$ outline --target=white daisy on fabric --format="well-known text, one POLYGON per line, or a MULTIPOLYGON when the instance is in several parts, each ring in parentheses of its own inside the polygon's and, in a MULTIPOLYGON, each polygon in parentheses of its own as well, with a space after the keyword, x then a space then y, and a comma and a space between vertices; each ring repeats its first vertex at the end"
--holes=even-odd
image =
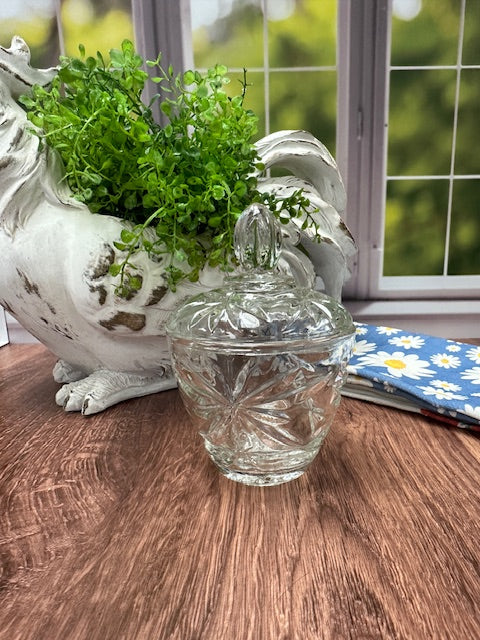
POLYGON ((418 336, 396 336, 388 340, 390 344, 408 349, 412 348, 414 349, 418 349, 424 346, 425 341, 422 337, 418 336))
POLYGON ((456 356, 451 355, 444 353, 438 353, 431 356, 431 360, 434 365, 444 368, 455 368, 459 367, 461 363, 460 359, 456 356))
POLYGON ((394 386, 387 382, 383 382, 383 387, 385 392, 392 394, 395 393, 396 389, 395 386, 394 386))
POLYGON ((362 325, 357 325, 356 328, 356 334, 359 335, 365 335, 368 331, 367 327, 362 325))
POLYGON ((396 378, 406 377, 417 380, 423 377, 432 377, 436 372, 429 368, 429 362, 424 360, 420 360, 417 354, 407 354, 399 352, 390 353, 383 351, 378 352, 359 357, 359 363, 364 366, 385 367, 390 375, 396 378))
POLYGON ((455 392, 461 390, 461 386, 455 384, 447 381, 441 380, 434 380, 430 382, 431 386, 438 388, 444 389, 446 391, 451 391, 455 392))
POLYGON ((448 344, 450 345, 446 346, 446 350, 452 352, 457 352, 461 350, 461 347, 457 344, 448 344))
POLYGON ((468 358, 473 361, 477 364, 480 364, 480 346, 476 347, 473 347, 469 349, 466 353, 467 358, 468 358))
POLYGON ((473 367, 473 368, 466 370, 461 374, 461 378, 466 380, 470 380, 472 384, 480 384, 480 367, 473 367))
POLYGON ((376 343, 370 343, 365 340, 356 340, 353 350, 353 355, 355 356, 362 355, 369 352, 373 351, 376 347, 376 343))
POLYGON ((379 326, 376 330, 379 334, 388 336, 393 335, 400 332, 402 330, 397 328, 379 326))
POLYGON ((425 396, 434 396, 438 400, 463 400, 467 399, 467 396, 456 395, 450 391, 441 388, 430 386, 425 387, 419 387, 423 392, 425 396))
POLYGON ((469 416, 478 420, 480 420, 480 406, 473 407, 472 405, 466 404, 464 407, 464 413, 469 416))

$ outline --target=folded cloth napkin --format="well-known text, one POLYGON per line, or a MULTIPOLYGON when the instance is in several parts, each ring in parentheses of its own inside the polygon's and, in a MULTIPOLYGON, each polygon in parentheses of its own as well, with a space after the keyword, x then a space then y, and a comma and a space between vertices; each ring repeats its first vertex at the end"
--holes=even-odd
POLYGON ((417 333, 413 333, 395 328, 356 323, 356 342, 353 355, 349 363, 347 381, 342 390, 343 395, 419 413, 438 419, 451 425, 480 431, 480 346, 417 333))

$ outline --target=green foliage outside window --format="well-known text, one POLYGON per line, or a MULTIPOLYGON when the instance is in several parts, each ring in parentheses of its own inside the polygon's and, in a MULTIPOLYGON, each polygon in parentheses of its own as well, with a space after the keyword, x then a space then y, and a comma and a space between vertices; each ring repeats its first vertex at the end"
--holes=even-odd
MULTIPOLYGON (((131 16, 131 0, 62 0, 61 16, 67 55, 77 55, 79 43, 84 44, 87 55, 95 55, 98 49, 107 57, 110 49, 119 47, 123 39, 133 39, 133 28, 131 16)), ((55 16, 55 4, 53 0, 26 0, 20 5, 15 4, 18 9, 17 13, 8 9, 6 0, 0 11, 0 43, 7 47, 13 35, 19 35, 28 43, 31 50, 32 65, 38 67, 48 67, 57 64, 60 51, 57 22, 55 16)))
MULTIPOLYGON (((452 152, 457 74, 455 69, 393 70, 390 76, 388 174, 408 176, 449 176, 453 167, 455 175, 480 174, 480 157, 476 150, 480 139, 477 113, 480 100, 480 70, 463 69, 460 78, 458 125, 453 159, 452 152)), ((449 179, 389 182, 386 215, 384 275, 442 275, 445 257, 444 246, 446 240, 449 193, 449 179)), ((423 0, 418 16, 410 21, 393 18, 391 64, 397 66, 455 66, 457 62, 461 3, 456 0, 423 0)), ((455 179, 452 192, 452 213, 447 265, 447 275, 467 275, 480 273, 480 181, 472 179, 455 179)), ((476 0, 467 0, 462 58, 462 64, 480 64, 479 32, 480 28, 480 3, 476 0)))
MULTIPOLYGON (((449 191, 447 179, 414 180, 413 176, 450 175, 456 80, 456 70, 431 69, 392 71, 390 79, 391 93, 389 112, 388 173, 392 175, 412 176, 412 180, 389 182, 387 193, 384 275, 439 275, 443 273, 449 191)), ((336 103, 336 73, 328 71, 276 71, 278 67, 334 65, 336 45, 336 1, 297 0, 287 19, 269 22, 270 100, 270 130, 299 127, 311 131, 335 153, 336 103)), ((419 0, 420 13, 410 21, 393 16, 391 64, 397 66, 423 66, 456 65, 461 3, 457 0, 419 0)), ((236 0, 231 13, 213 25, 199 29, 194 35, 196 66, 208 66, 218 57, 231 66, 242 66, 242 51, 246 66, 262 66, 262 16, 258 2, 236 0)), ((480 180, 456 180, 453 188, 451 233, 449 247, 448 274, 455 275, 480 273, 480 180)), ((480 70, 462 70, 455 164, 455 174, 480 174, 478 107, 480 103, 480 70)), ((463 63, 480 65, 480 1, 467 0, 463 63)), ((249 107, 260 114, 264 107, 263 86, 250 94, 249 107)), ((254 84, 263 84, 264 75, 251 74, 254 84)))

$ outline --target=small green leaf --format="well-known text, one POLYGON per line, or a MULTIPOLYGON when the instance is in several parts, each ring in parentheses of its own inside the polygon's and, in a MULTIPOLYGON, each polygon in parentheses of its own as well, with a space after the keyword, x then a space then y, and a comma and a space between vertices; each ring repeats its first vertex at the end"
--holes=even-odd
POLYGON ((180 262, 185 262, 187 259, 187 254, 181 249, 177 249, 174 254, 176 260, 177 260, 180 262))
POLYGON ((195 79, 195 75, 193 71, 189 70, 184 73, 183 77, 183 81, 185 85, 189 85, 194 83, 195 79))
POLYGON ((212 190, 212 195, 215 200, 220 200, 225 197, 225 188, 220 185, 215 185, 212 190))
POLYGON ((132 243, 135 239, 135 234, 131 231, 126 229, 122 229, 120 236, 123 242, 127 244, 132 243))
POLYGON ((141 277, 137 276, 130 276, 128 279, 128 286, 135 291, 137 291, 141 289, 143 280, 141 277))
POLYGON ((246 195, 248 189, 246 183, 242 181, 237 181, 235 184, 234 190, 236 194, 240 197, 242 197, 246 195))
POLYGON ((128 39, 124 39, 122 42, 122 52, 125 54, 133 54, 134 52, 134 47, 132 42, 128 39))
POLYGON ((160 108, 161 110, 165 115, 170 116, 172 112, 172 104, 169 102, 166 101, 161 103, 160 108))
POLYGON ((209 217, 208 223, 209 227, 214 228, 218 228, 220 225, 222 221, 222 218, 219 216, 214 216, 210 218, 209 217))
POLYGON ((36 126, 42 128, 44 122, 44 118, 42 115, 30 114, 29 113, 29 118, 32 123, 36 126))

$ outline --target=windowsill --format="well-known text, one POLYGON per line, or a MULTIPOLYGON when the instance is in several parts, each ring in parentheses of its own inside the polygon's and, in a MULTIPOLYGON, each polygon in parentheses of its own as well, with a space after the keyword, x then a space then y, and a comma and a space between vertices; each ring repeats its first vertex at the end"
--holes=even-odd
POLYGON ((450 338, 454 337, 460 339, 471 338, 478 335, 480 312, 480 300, 377 300, 371 301, 345 300, 344 303, 356 321, 372 324, 392 326, 415 332, 450 338))
MULTIPOLYGON (((411 331, 449 338, 465 339, 478 336, 480 315, 480 300, 380 300, 372 301, 344 300, 345 305, 356 321, 372 324, 392 326, 411 331)), ((9 341, 13 343, 34 343, 39 341, 30 334, 10 315, 6 313, 9 341)))

